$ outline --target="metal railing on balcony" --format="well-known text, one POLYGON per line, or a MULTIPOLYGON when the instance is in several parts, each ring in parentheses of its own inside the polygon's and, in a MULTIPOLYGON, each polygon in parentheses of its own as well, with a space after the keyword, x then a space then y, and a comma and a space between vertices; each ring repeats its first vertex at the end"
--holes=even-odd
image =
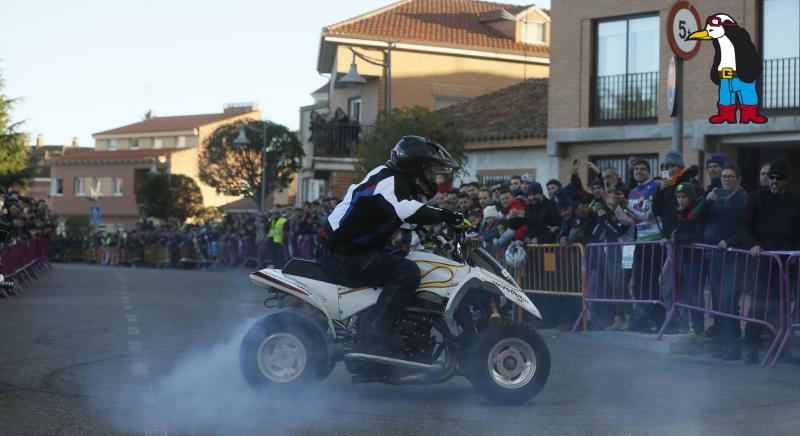
POLYGON ((785 58, 764 60, 761 89, 762 96, 761 107, 763 112, 776 114, 780 113, 795 114, 800 113, 800 58, 785 58))
POLYGON ((596 77, 592 82, 592 125, 611 125, 656 123, 657 116, 658 72, 650 72, 596 77))
POLYGON ((374 130, 375 125, 365 125, 354 123, 345 123, 323 122, 311 126, 311 137, 310 139, 314 146, 314 155, 321 157, 354 157, 356 152, 357 146, 367 138, 374 130))

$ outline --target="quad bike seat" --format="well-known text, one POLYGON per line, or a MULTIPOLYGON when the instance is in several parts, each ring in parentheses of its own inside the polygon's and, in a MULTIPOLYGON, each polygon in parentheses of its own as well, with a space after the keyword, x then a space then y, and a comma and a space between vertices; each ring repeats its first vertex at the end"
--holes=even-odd
POLYGON ((297 276, 319 281, 335 284, 338 283, 324 271, 317 262, 293 258, 286 264, 282 270, 284 274, 297 276))

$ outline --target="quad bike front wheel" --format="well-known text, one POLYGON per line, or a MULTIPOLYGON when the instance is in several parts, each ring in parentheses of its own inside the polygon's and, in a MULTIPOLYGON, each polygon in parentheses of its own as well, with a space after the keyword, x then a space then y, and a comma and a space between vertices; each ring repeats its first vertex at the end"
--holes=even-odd
POLYGON ((547 345, 538 333, 521 324, 502 324, 497 326, 491 326, 479 333, 464 363, 465 374, 477 392, 488 400, 498 404, 512 405, 524 403, 538 394, 547 382, 550 369, 550 357, 547 345))
POLYGON ((254 388, 280 391, 293 392, 328 375, 333 366, 329 364, 326 345, 315 328, 302 321, 280 316, 266 316, 255 323, 247 332, 241 344, 239 354, 240 368, 246 381, 254 388))

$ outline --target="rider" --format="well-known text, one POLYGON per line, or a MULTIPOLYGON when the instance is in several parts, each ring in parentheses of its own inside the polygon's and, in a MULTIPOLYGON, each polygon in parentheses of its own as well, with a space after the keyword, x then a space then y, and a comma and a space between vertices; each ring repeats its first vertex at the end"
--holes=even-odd
POLYGON ((403 136, 393 149, 389 161, 370 171, 362 181, 350 186, 344 199, 331 213, 320 232, 326 246, 325 254, 320 260, 321 268, 340 284, 350 287, 383 287, 372 315, 370 335, 361 337, 378 345, 387 344, 397 316, 410 301, 420 282, 420 271, 414 262, 385 249, 390 238, 404 222, 419 225, 425 225, 443 222, 456 227, 466 225, 462 213, 429 206, 420 200, 420 196, 430 199, 437 193, 436 174, 458 168, 458 165, 444 147, 426 138, 417 136, 403 136))

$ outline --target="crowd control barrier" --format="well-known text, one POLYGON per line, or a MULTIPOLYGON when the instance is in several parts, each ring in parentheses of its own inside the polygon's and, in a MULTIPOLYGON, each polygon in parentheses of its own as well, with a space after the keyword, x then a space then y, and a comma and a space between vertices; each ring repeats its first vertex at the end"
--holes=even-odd
POLYGON ((786 303, 784 312, 787 321, 784 335, 775 353, 771 365, 774 366, 796 329, 800 328, 800 253, 795 252, 791 254, 785 262, 784 276, 784 289, 783 296, 786 303))
MULTIPOLYGON (((526 249, 526 261, 524 267, 517 267, 509 266, 517 281, 525 293, 540 295, 581 299, 581 306, 584 306, 585 293, 585 271, 584 246, 580 244, 573 244, 566 246, 558 244, 527 244, 526 249)), ((583 318, 583 329, 588 330, 588 318, 583 318)), ((577 323, 573 328, 577 328, 577 323)))
POLYGON ((18 240, 14 245, 6 246, 0 254, 0 272, 6 279, 15 282, 15 287, 9 290, 9 293, 3 293, 7 298, 11 294, 17 296, 24 291, 24 288, 31 285, 33 281, 46 271, 51 270, 52 268, 48 259, 48 240, 42 237, 38 237, 30 240, 18 240))
POLYGON ((749 251, 731 248, 723 250, 716 246, 699 244, 675 247, 674 257, 677 297, 665 321, 666 326, 681 307, 699 313, 707 313, 715 316, 715 323, 723 329, 730 329, 730 335, 738 341, 741 334, 740 320, 767 328, 774 338, 762 363, 767 364, 785 333, 786 307, 784 261, 777 253, 765 252, 758 256, 752 256, 749 251), (711 292, 710 307, 703 295, 707 284, 711 292))
MULTIPOLYGON (((615 304, 637 305, 648 309, 659 308, 665 311, 670 308, 661 291, 663 286, 662 273, 664 262, 669 256, 668 244, 663 244, 659 241, 596 243, 586 244, 585 249, 584 281, 589 284, 584 289, 583 307, 571 330, 576 331, 581 322, 586 322, 587 315, 591 315, 593 319, 603 319, 595 308, 600 305, 615 304)), ((667 286, 674 288, 674 263, 666 272, 667 286)), ((665 323, 659 331, 659 338, 664 333, 665 323)))

